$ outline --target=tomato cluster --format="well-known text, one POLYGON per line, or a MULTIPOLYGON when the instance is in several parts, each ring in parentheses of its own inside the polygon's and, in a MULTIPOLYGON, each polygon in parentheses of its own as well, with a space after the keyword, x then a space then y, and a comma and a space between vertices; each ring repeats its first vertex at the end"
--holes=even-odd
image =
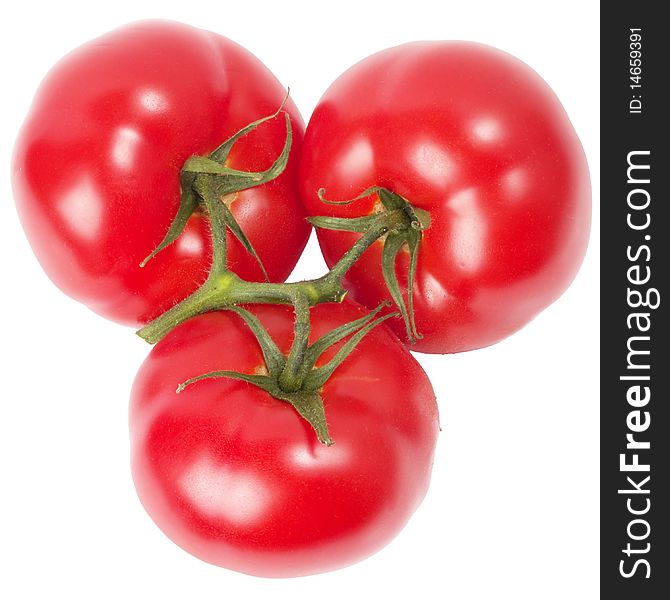
POLYGON ((299 112, 275 77, 250 53, 222 36, 176 23, 151 21, 127 25, 79 48, 59 62, 43 81, 18 139, 13 164, 14 190, 21 223, 45 272, 66 293, 109 319, 142 327, 138 335, 156 344, 136 376, 130 407, 132 473, 140 499, 153 520, 176 543, 207 562, 255 575, 285 578, 331 570, 359 561, 387 543, 405 524, 426 494, 439 425, 434 393, 426 375, 410 352, 454 353, 491 345, 522 327, 568 287, 584 256, 590 224, 590 187, 584 152, 565 112, 548 85, 525 64, 491 47, 463 42, 414 43, 385 50, 348 69, 323 95, 305 131, 299 112), (283 284, 305 247, 312 222, 331 272, 312 281, 283 284))

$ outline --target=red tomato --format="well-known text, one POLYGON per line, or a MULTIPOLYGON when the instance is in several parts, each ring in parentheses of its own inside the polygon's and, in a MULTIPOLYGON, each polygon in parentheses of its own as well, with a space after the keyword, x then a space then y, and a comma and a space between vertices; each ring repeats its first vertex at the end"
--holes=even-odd
MULTIPOLYGON (((133 387, 130 409, 132 475, 141 501, 157 525, 177 544, 207 562, 254 575, 276 577, 299 576, 344 567, 377 551, 399 532, 425 495, 429 481, 438 427, 437 409, 430 382, 417 362, 391 332, 381 325, 369 333, 323 387, 322 394, 333 446, 324 446, 293 407, 244 382, 221 378, 199 381, 176 395, 176 385, 191 377, 222 368, 251 374, 265 369, 261 351, 249 328, 234 313, 216 312, 195 317, 173 330, 153 349, 140 370, 133 387)), ((293 335, 292 309, 282 306, 265 305, 252 308, 283 352, 287 352, 293 335)), ((365 314, 361 308, 349 302, 312 308, 313 338, 365 314)), ((330 349, 317 366, 332 357, 337 348, 330 349)))
MULTIPOLYGON (((461 42, 420 42, 389 49, 365 59, 341 75, 323 95, 308 125, 301 163, 302 196, 310 214, 355 218, 375 210, 375 197, 342 206, 323 205, 316 196, 320 187, 331 201, 348 200, 373 184, 388 188, 431 214, 432 226, 424 232, 413 290, 417 329, 423 336, 411 350, 436 353, 460 352, 490 345, 518 330, 562 294, 573 279, 584 256, 590 225, 590 184, 584 152, 563 107, 548 85, 528 66, 504 52, 483 45, 461 42)), ((381 242, 377 242, 350 271, 344 281, 355 299, 370 307, 389 297, 381 273, 381 242)), ((319 239, 326 262, 332 266, 351 245, 357 234, 320 230, 319 239)), ((406 290, 407 256, 396 262, 399 277, 406 290)), ((406 340, 403 323, 395 320, 394 330, 406 340)))
MULTIPOLYGON (((206 278, 211 255, 208 222, 197 214, 192 217, 180 239, 141 269, 137 266, 163 238, 179 206, 179 171, 189 156, 207 154, 242 127, 259 118, 273 113, 281 104, 286 91, 265 66, 244 48, 216 34, 172 22, 150 21, 127 25, 88 43, 69 54, 50 71, 40 87, 16 144, 13 169, 15 194, 19 214, 31 244, 43 268, 59 288, 103 316, 126 324, 144 324, 189 294, 206 278)), ((304 125, 291 100, 285 105, 293 124, 293 149, 286 171, 272 183, 239 193, 230 207, 273 280, 284 280, 292 270, 310 233, 297 197, 296 172, 304 125), (277 251, 277 234, 281 231, 281 251, 277 251)), ((263 125, 234 145, 228 165, 239 170, 264 170, 282 151, 286 133, 284 119, 279 118, 263 125)), ((262 273, 256 262, 233 237, 229 241, 229 266, 245 279, 262 280, 262 273)))

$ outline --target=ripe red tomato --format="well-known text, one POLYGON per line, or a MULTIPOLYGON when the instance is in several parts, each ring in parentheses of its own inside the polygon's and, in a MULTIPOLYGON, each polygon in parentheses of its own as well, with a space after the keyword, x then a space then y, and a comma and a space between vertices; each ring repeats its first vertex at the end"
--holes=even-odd
MULTIPOLYGON (((429 380, 417 362, 391 332, 381 325, 370 332, 322 388, 322 395, 333 446, 324 446, 293 407, 246 383, 223 378, 203 380, 176 394, 176 386, 188 378, 214 370, 226 369, 256 374, 264 369, 263 355, 252 333, 238 316, 229 312, 214 312, 195 317, 170 332, 152 351, 141 368, 133 386, 130 409, 131 455, 133 476, 140 499, 153 520, 175 543, 207 562, 254 575, 276 577, 300 576, 346 566, 375 552, 399 532, 424 497, 429 481, 438 427, 437 407, 429 380)), ((293 333, 292 309, 282 306, 263 305, 252 308, 283 352, 288 352, 293 333)), ((320 305, 312 309, 314 339, 339 325, 361 317, 365 311, 351 303, 320 305)), ((317 366, 332 358, 337 348, 332 348, 320 360, 317 366)))
MULTIPOLYGON (((98 313, 113 320, 134 325, 146 323, 189 294, 206 278, 211 256, 208 222, 196 213, 180 238, 141 269, 137 266, 163 238, 179 206, 179 170, 191 154, 206 155, 242 127, 277 110, 285 96, 284 88, 261 62, 242 47, 216 34, 172 22, 150 21, 127 25, 88 43, 70 53, 49 72, 38 91, 16 145, 13 166, 14 190, 20 218, 41 265, 57 286, 98 313)), ((304 126, 296 107, 290 100, 285 107, 292 119, 293 133, 292 155, 282 176, 266 185, 240 192, 230 208, 264 264, 272 281, 284 280, 293 268, 310 234, 297 195, 296 173, 304 126), (277 234, 281 231, 281 251, 277 251, 277 234)), ((228 162, 233 169, 256 171, 266 169, 281 152, 286 135, 284 119, 278 118, 258 128, 234 146, 228 162)), ((232 236, 229 240, 228 265, 245 279, 262 280, 262 272, 256 262, 232 236)))
MULTIPOLYGON (((573 279, 584 256, 590 225, 590 184, 584 152, 562 105, 547 84, 528 66, 504 52, 479 44, 460 42, 420 42, 392 48, 365 59, 341 75, 323 95, 308 125, 301 163, 302 198, 310 214, 349 217, 365 215, 375 211, 375 197, 340 206, 322 204, 316 194, 321 187, 330 201, 348 200, 372 185, 388 188, 431 214, 432 226, 423 233, 413 291, 417 330, 424 336, 411 349, 424 352, 445 353, 464 351, 490 345, 513 333, 560 296, 573 279)), ((389 297, 381 272, 381 242, 377 242, 344 278, 355 299, 370 307, 389 297)), ((326 262, 332 266, 349 247, 357 234, 319 230, 319 240, 326 262)), ((407 287, 407 255, 396 263, 401 286, 407 287)), ((392 325, 401 338, 407 339, 402 321, 392 325)))

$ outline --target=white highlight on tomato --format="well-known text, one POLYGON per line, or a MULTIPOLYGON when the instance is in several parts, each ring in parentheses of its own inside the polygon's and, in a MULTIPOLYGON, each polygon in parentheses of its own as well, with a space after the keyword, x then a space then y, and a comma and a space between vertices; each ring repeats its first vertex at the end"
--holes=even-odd
POLYGON ((237 524, 250 525, 265 512, 271 509, 273 495, 264 482, 254 472, 255 466, 250 464, 247 470, 242 465, 238 471, 226 466, 219 465, 210 455, 205 455, 191 465, 189 470, 182 475, 179 484, 183 494, 204 513, 211 516, 224 519, 237 524))
POLYGON ((529 184, 527 170, 521 167, 518 167, 510 170, 503 174, 500 181, 501 181, 502 188, 505 193, 505 198, 512 201, 520 200, 524 197, 529 184))
POLYGON ((168 108, 168 103, 165 97, 158 91, 149 89, 140 93, 139 98, 139 102, 143 108, 152 113, 159 113, 164 111, 168 108))
POLYGON ((410 148, 409 158, 417 173, 419 175, 433 184, 439 186, 445 186, 451 179, 455 170, 455 164, 448 154, 443 148, 429 140, 421 140, 410 148))
POLYGON ((134 162, 134 157, 137 145, 141 138, 140 134, 134 129, 130 127, 122 127, 117 131, 112 143, 112 148, 111 155, 114 162, 120 169, 127 170, 133 166, 134 162))
POLYGON ((89 176, 84 176, 75 183, 70 190, 61 196, 58 206, 58 211, 65 225, 75 236, 88 240, 94 239, 99 235, 102 224, 102 202, 93 182, 89 176))
POLYGON ((325 446, 320 444, 311 446, 304 444, 300 444, 286 450, 290 453, 290 458, 293 463, 308 470, 312 468, 317 472, 322 472, 325 467, 333 467, 339 465, 346 465, 353 457, 349 456, 343 447, 336 444, 330 447, 325 446))
POLYGON ((177 246, 180 254, 183 254, 195 256, 199 256, 203 250, 203 239, 198 234, 193 231, 186 229, 176 241, 177 246))
POLYGON ((350 179, 355 179, 360 174, 364 174, 370 170, 373 166, 374 160, 374 151, 368 140, 364 139, 355 139, 347 151, 341 157, 336 168, 341 175, 350 179))
POLYGON ((483 246, 487 236, 486 218, 479 206, 476 188, 468 188, 454 194, 448 201, 448 206, 453 213, 453 220, 451 234, 451 253, 457 266, 462 270, 469 273, 474 273, 479 269, 485 256, 485 250, 483 246))
POLYGON ((473 121, 471 130, 476 140, 482 142, 489 143, 498 141, 502 134, 502 129, 499 122, 496 119, 488 117, 483 117, 473 121))
POLYGON ((425 302, 430 303, 435 303, 442 302, 451 295, 445 285, 431 273, 427 270, 418 272, 416 289, 425 302))

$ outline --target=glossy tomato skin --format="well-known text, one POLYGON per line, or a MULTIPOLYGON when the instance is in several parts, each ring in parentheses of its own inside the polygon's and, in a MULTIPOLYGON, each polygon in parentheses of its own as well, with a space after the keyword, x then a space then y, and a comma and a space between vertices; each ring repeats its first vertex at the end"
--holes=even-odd
MULTIPOLYGON (((348 200, 373 184, 386 187, 431 213, 432 225, 423 235, 414 290, 417 329, 424 336, 411 349, 430 353, 450 353, 470 350, 493 344, 518 330, 562 294, 576 274, 585 253, 590 226, 590 184, 585 154, 565 111, 551 89, 530 67, 502 51, 480 44, 461 42, 419 42, 388 49, 363 60, 340 76, 324 94, 308 124, 301 164, 302 196, 309 213, 349 217, 371 213, 375 198, 344 206, 325 205, 317 199, 317 189, 324 187, 329 200, 348 200)), ((377 242, 351 270, 345 280, 355 299, 370 307, 388 296, 379 267, 381 244, 377 242)), ((319 241, 327 264, 334 264, 355 239, 355 234, 320 230, 319 241)), ((401 322, 392 324, 401 339, 407 339, 401 322)), ((407 272, 406 256, 398 270, 399 279, 407 272)))
MULTIPOLYGON (((130 418, 132 472, 139 497, 151 517, 173 541, 202 560, 256 576, 275 577, 299 576, 331 570, 356 562, 376 551, 398 533, 424 497, 429 481, 438 428, 437 410, 432 387, 421 367, 385 325, 370 333, 324 386, 323 395, 327 419, 334 446, 320 445, 313 430, 299 417, 293 407, 248 384, 227 379, 203 380, 175 395, 175 387, 185 379, 211 370, 230 369, 251 373, 260 371, 264 364, 257 342, 237 315, 221 312, 199 316, 179 326, 155 347, 139 371, 131 393, 130 418)), ((292 311, 284 306, 252 307, 283 351, 288 351, 292 333, 292 311)), ((365 313, 348 301, 342 305, 320 305, 312 310, 315 337, 365 313)))
MULTIPOLYGON (((211 253, 208 224, 205 218, 194 214, 181 238, 142 269, 137 265, 163 239, 179 204, 179 170, 189 156, 208 153, 243 126, 276 110, 284 99, 285 89, 258 59, 234 42, 215 34, 173 22, 148 21, 129 24, 86 44, 67 55, 48 73, 37 93, 17 141, 13 161, 13 183, 18 212, 33 249, 46 273, 64 292, 109 319, 132 325, 144 324, 192 292, 207 275, 211 253)), ((276 181, 239 194, 230 207, 263 261, 272 280, 285 280, 303 249, 310 231, 297 196, 297 166, 305 125, 291 100, 286 104, 293 126, 293 145, 287 169, 276 181)), ((231 167, 244 170, 263 170, 280 154, 285 138, 284 119, 274 119, 238 142, 228 160, 231 167)), ((234 238, 229 240, 229 266, 246 279, 262 280, 260 268, 234 238)))

